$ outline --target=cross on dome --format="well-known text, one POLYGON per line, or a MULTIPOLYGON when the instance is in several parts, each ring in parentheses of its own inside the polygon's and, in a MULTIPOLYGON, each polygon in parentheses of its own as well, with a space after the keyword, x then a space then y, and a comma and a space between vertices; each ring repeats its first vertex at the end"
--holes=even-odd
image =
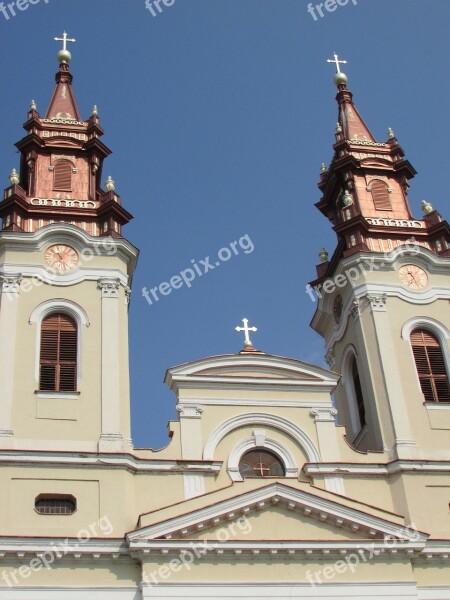
POLYGON ((336 65, 337 73, 341 73, 340 65, 343 64, 347 64, 347 61, 345 60, 339 60, 338 54, 334 53, 334 58, 332 59, 328 59, 327 62, 329 63, 333 63, 336 65))
POLYGON ((66 63, 70 62, 71 58, 71 54, 67 48, 67 43, 70 42, 74 43, 77 40, 73 38, 68 38, 68 35, 64 30, 62 38, 54 37, 54 41, 63 41, 63 47, 58 53, 58 60, 62 63, 66 63))

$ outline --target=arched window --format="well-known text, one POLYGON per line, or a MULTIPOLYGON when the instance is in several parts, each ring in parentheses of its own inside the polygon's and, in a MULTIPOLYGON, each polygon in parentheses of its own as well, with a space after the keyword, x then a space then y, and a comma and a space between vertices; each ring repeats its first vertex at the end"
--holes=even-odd
POLYGON ((42 321, 40 351, 40 391, 56 391, 67 392, 76 391, 77 383, 77 326, 74 320, 65 314, 58 313, 49 315, 42 321))
POLYGON ((444 356, 438 339, 429 331, 422 329, 415 329, 411 334, 410 338, 414 357, 421 387, 426 402, 450 402, 450 391, 449 380, 446 368, 444 356))
POLYGON ((363 396, 360 378, 356 361, 356 357, 353 357, 351 375, 352 373, 352 379, 357 411, 358 413, 360 429, 362 429, 366 424, 366 416, 363 396))
POLYGON ((270 477, 285 476, 285 469, 283 464, 279 458, 273 453, 265 449, 255 448, 245 453, 241 458, 239 465, 239 471, 242 477, 270 477))
POLYGON ((58 160, 54 166, 54 180, 53 189, 56 191, 72 191, 72 165, 69 161, 63 160, 58 160))
POLYGON ((387 211, 392 210, 391 202, 388 187, 383 181, 379 180, 373 180, 370 184, 374 206, 376 210, 387 211))

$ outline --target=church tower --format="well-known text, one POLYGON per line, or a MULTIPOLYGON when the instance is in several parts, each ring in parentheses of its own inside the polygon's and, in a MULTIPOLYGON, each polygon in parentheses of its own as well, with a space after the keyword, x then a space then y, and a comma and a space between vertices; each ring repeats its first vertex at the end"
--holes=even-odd
POLYGON ((0 206, 2 225, 0 236, 0 345, 2 356, 0 363, 0 443, 2 447, 39 450, 102 451, 122 451, 131 447, 130 430, 128 364, 128 305, 131 281, 138 252, 122 235, 122 228, 132 217, 122 206, 111 176, 106 181, 104 190, 101 186, 103 161, 111 153, 101 140, 103 134, 96 106, 87 120, 82 119, 76 102, 69 65, 71 56, 66 43, 75 41, 63 34, 63 48, 58 54, 59 65, 54 92, 45 115, 40 115, 33 100, 24 127, 27 135, 16 144, 21 156, 19 173, 14 168, 0 206))
POLYGON ((338 113, 333 159, 328 169, 323 164, 319 185, 322 196, 316 207, 330 220, 337 237, 337 245, 330 259, 324 249, 320 254, 321 262, 317 267, 317 277, 306 290, 318 303, 311 325, 325 339, 328 364, 342 375, 335 397, 340 421, 347 428, 347 441, 358 450, 387 451, 391 459, 443 459, 442 449, 448 446, 448 431, 450 427, 450 332, 450 226, 428 202, 422 201, 423 217, 413 217, 408 198, 409 182, 416 174, 391 128, 386 142, 377 141, 354 105, 352 94, 347 87, 347 76, 339 70, 341 62, 335 54, 338 113))

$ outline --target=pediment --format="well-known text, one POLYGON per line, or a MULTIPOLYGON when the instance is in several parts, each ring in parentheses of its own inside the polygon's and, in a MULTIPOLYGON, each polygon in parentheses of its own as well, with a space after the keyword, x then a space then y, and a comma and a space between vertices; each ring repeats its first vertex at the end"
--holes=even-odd
POLYGON ((202 497, 189 502, 198 508, 176 515, 172 506, 140 517, 140 528, 126 535, 131 546, 139 547, 140 543, 174 540, 209 540, 218 539, 218 532, 233 526, 237 541, 254 542, 264 542, 268 541, 350 543, 366 540, 383 541, 387 536, 407 542, 424 542, 428 535, 411 530, 404 526, 402 517, 352 501, 328 492, 312 493, 306 484, 299 484, 302 488, 292 487, 278 481, 213 503, 203 497, 207 505, 199 506, 202 497))
POLYGON ((224 355, 209 357, 174 367, 167 371, 165 381, 173 390, 180 384, 192 383, 209 385, 216 383, 267 385, 269 383, 290 385, 299 387, 303 385, 315 387, 320 387, 331 390, 335 387, 339 379, 339 375, 321 367, 303 361, 257 352, 244 352, 234 355, 224 355))

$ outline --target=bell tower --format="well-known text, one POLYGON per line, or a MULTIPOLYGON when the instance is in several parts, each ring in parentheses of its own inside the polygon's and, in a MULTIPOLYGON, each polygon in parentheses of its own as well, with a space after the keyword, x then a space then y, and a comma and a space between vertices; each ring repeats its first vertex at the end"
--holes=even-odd
POLYGON ((338 115, 333 158, 329 168, 323 165, 318 186, 323 196, 315 206, 329 219, 337 238, 336 247, 330 259, 324 248, 320 254, 321 262, 317 267, 317 277, 308 287, 307 292, 318 301, 311 325, 325 340, 328 364, 342 375, 336 394, 336 403, 341 423, 347 427, 347 441, 358 450, 388 451, 392 458, 438 457, 440 448, 447 444, 450 427, 450 352, 449 348, 450 254, 450 226, 428 202, 422 201, 423 217, 413 217, 408 197, 409 181, 416 175, 393 131, 389 129, 387 142, 377 141, 354 104, 352 93, 347 87, 347 76, 339 70, 342 63, 335 54, 337 91, 338 115))
POLYGON ((19 173, 14 168, 0 205, 2 224, 0 235, 0 345, 2 356, 0 363, 0 446, 8 448, 83 451, 125 451, 132 447, 130 434, 128 352, 128 308, 131 280, 139 252, 122 235, 122 228, 133 217, 123 208, 112 177, 107 177, 104 190, 101 186, 103 163, 111 151, 100 141, 103 134, 96 105, 87 121, 82 119, 72 86, 73 78, 69 66, 71 56, 66 44, 76 41, 64 34, 58 57, 59 64, 54 91, 45 115, 40 115, 33 99, 24 127, 27 135, 16 144, 21 156, 19 173))

